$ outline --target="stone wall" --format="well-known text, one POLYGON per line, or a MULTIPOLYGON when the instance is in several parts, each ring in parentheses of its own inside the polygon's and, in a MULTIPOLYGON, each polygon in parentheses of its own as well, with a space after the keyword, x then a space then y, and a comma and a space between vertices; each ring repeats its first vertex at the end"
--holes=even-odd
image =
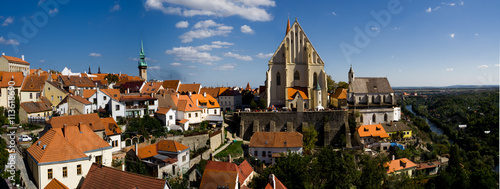
MULTIPOLYGON (((207 141, 208 143, 209 138, 209 134, 207 133, 208 134, 203 134, 191 136, 185 136, 180 138, 180 140, 175 140, 189 147, 191 151, 195 151, 200 148, 202 148, 208 146, 207 141)), ((167 139, 174 140, 174 139, 167 138, 167 139)))
POLYGON ((244 139, 249 140, 253 133, 258 131, 271 132, 296 131, 301 132, 303 126, 312 124, 318 132, 318 145, 339 145, 342 140, 341 137, 346 137, 346 125, 348 128, 347 111, 341 110, 336 110, 334 111, 304 112, 245 112, 235 113, 235 121, 239 122, 238 135, 244 139))
POLYGON ((222 144, 222 130, 219 130, 215 132, 210 134, 210 148, 213 152, 214 151, 222 144))

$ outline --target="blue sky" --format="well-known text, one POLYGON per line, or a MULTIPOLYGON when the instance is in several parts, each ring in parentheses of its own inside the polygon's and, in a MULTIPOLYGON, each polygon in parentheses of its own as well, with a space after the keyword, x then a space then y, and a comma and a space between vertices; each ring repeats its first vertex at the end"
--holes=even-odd
POLYGON ((89 65, 94 73, 99 65, 102 72, 121 73, 138 76, 137 61, 142 36, 149 69, 149 79, 181 79, 183 83, 197 82, 205 86, 245 86, 248 81, 253 88, 264 84, 269 59, 284 37, 288 16, 292 25, 296 17, 325 64, 325 71, 337 81, 346 81, 349 65, 353 66, 357 77, 388 77, 392 86, 417 86, 478 85, 499 84, 500 25, 498 21, 500 2, 495 0, 473 1, 419 1, 415 0, 353 1, 314 1, 292 0, 282 1, 260 0, 161 0, 131 1, 18 0, 1 2, 0 11, 0 51, 12 56, 25 56, 31 67, 61 71, 66 66, 77 72, 88 71, 89 65))

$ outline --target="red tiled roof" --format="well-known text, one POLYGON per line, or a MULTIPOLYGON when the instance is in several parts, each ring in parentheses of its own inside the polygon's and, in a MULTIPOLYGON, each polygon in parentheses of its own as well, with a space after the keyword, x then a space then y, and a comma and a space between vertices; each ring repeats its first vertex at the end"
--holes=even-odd
POLYGON ((205 93, 210 95, 215 98, 217 98, 218 97, 220 88, 219 87, 211 88, 213 87, 207 88, 209 87, 205 87, 200 90, 200 94, 201 94, 205 93))
POLYGON ((189 148, 189 147, 182 144, 176 141, 170 140, 163 140, 157 143, 157 149, 161 151, 174 152, 180 152, 185 150, 189 148))
POLYGON ((134 95, 124 94, 122 95, 121 96, 120 101, 124 102, 127 101, 141 101, 149 100, 153 100, 157 99, 148 95, 134 95))
POLYGON ((69 97, 81 103, 86 105, 91 104, 92 104, 91 102, 79 96, 75 95, 68 95, 69 97))
POLYGON ((71 126, 78 125, 80 122, 89 126, 93 131, 97 131, 104 130, 104 127, 97 113, 93 113, 91 114, 87 114, 73 115, 65 116, 53 117, 49 120, 49 124, 54 128, 63 128, 64 123, 65 124, 69 126, 71 126))
POLYGON ((14 82, 14 87, 18 87, 22 86, 24 78, 25 78, 22 72, 5 72, 1 71, 0 74, 0 88, 5 88, 9 86, 9 82, 12 81, 14 82))
POLYGON ((45 82, 47 79, 48 75, 29 75, 29 76, 25 78, 24 83, 22 87, 21 91, 29 91, 38 92, 43 91, 44 86, 45 82))
POLYGON ((199 94, 201 88, 201 84, 180 84, 178 88, 178 92, 180 93, 185 92, 183 93, 188 94, 190 91, 193 94, 199 94))
POLYGON ((2 55, 2 57, 6 58, 9 62, 13 62, 27 65, 29 65, 31 64, 25 61, 20 58, 10 56, 2 55))
POLYGON ((144 94, 147 94, 156 93, 161 89, 163 89, 162 82, 149 82, 145 84, 142 88, 140 92, 144 94))
POLYGON ((39 163, 43 163, 61 161, 69 160, 89 157, 69 143, 60 133, 53 129, 51 129, 44 134, 41 138, 27 149, 28 154, 39 163), (45 146, 45 149, 42 148, 45 146), (40 144, 37 143, 40 142, 40 144))
POLYGON ((363 125, 358 128, 358 132, 360 137, 369 137, 369 136, 373 137, 388 138, 389 136, 386 132, 384 128, 381 124, 373 124, 371 125, 363 125))
POLYGON ((283 189, 287 189, 277 177, 273 175, 272 175, 274 178, 275 184, 275 188, 273 188, 273 187, 272 183, 268 183, 265 188, 266 189, 283 189))
POLYGON ((237 164, 225 162, 212 161, 208 160, 206 165, 205 168, 205 170, 211 170, 222 171, 233 172, 237 172, 238 170, 238 169, 236 165, 237 164))
POLYGON ((303 87, 294 87, 292 88, 288 88, 288 100, 293 100, 297 94, 298 95, 299 95, 305 100, 309 99, 308 96, 307 88, 303 87))
POLYGON ((190 120, 187 119, 183 119, 178 122, 181 124, 183 124, 187 122, 188 121, 190 120))
POLYGON ((89 98, 97 92, 96 90, 92 89, 84 89, 83 92, 83 98, 87 99, 89 98))
POLYGON ((152 144, 138 149, 138 155, 139 159, 143 159, 148 158, 153 156, 158 155, 157 147, 156 144, 152 144))
POLYGON ((138 93, 142 92, 140 90, 141 87, 144 83, 144 81, 128 81, 120 85, 120 92, 125 93, 125 92, 132 93, 138 93))
MULTIPOLYGON (((42 100, 37 102, 30 101, 21 103, 20 106, 28 113, 44 112, 48 111, 52 111, 51 103, 49 102, 47 103, 46 101, 42 100)), ((40 97, 41 99, 46 97, 40 97)))
POLYGON ((179 97, 178 99, 176 95, 171 95, 172 99, 176 105, 178 111, 182 111, 186 112, 193 111, 201 111, 201 109, 194 104, 188 95, 179 95, 179 97))
POLYGON ((119 89, 100 89, 100 90, 111 98, 117 101, 120 101, 121 97, 121 95, 119 89))
POLYGON ((96 134, 85 124, 81 124, 78 126, 68 126, 61 128, 54 128, 52 129, 58 132, 67 139, 66 140, 74 146, 79 150, 83 152, 109 147, 111 146, 100 137, 96 134))
POLYGON ((59 181, 55 178, 53 179, 46 185, 44 189, 68 189, 68 187, 59 181))
POLYGON ((161 108, 157 109, 159 110, 154 113, 160 114, 164 114, 169 113, 167 112, 171 109, 169 108, 159 107, 161 108))
POLYGON ((333 98, 340 99, 346 99, 347 93, 347 89, 342 88, 338 88, 334 91, 336 92, 332 95, 333 98))
POLYGON ((239 165, 238 166, 239 178, 240 184, 243 184, 244 182, 250 174, 254 171, 250 164, 249 164, 247 160, 245 160, 239 165))
POLYGON ((165 186, 166 180, 164 180, 152 177, 137 174, 123 171, 116 169, 108 167, 95 164, 92 164, 82 184, 81 189, 92 189, 96 188, 103 189, 112 189, 116 188, 131 189, 163 189, 165 186))
POLYGON ((303 136, 301 133, 297 132, 255 132, 251 137, 249 147, 303 147, 303 136))
POLYGON ((179 86, 180 80, 167 80, 163 81, 163 85, 162 83, 163 88, 168 89, 166 88, 171 88, 175 90, 177 90, 177 89, 179 86))
POLYGON ((64 76, 62 75, 59 77, 64 87, 74 86, 81 87, 95 87, 94 83, 93 82, 89 77, 83 76, 82 77, 78 76, 64 76))
POLYGON ((220 108, 220 106, 217 100, 210 95, 208 94, 205 95, 207 96, 203 96, 203 94, 195 94, 191 95, 192 102, 196 102, 196 100, 198 100, 198 104, 195 105, 200 106, 204 106, 208 108, 220 108), (204 103, 204 105, 201 104, 204 103))
POLYGON ((417 165, 411 161, 406 158, 404 158, 400 159, 394 160, 384 163, 384 167, 388 168, 387 169, 387 173, 397 172, 398 171, 409 168, 417 167, 417 165))
POLYGON ((101 118, 102 125, 104 126, 105 130, 105 134, 108 136, 120 134, 122 133, 121 130, 121 129, 117 124, 113 118, 114 117, 109 117, 105 118, 101 118))

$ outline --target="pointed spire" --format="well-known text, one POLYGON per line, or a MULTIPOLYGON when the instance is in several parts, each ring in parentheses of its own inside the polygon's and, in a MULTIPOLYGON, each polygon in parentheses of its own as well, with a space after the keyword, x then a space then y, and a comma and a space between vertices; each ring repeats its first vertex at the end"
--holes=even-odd
POLYGON ((91 74, 91 69, 89 65, 89 69, 88 74, 91 74))
POLYGON ((352 68, 352 64, 351 63, 349 72, 352 73, 353 72, 352 68))
POLYGON ((290 29, 290 24, 289 17, 287 23, 286 34, 284 35, 288 34, 288 33, 290 29))
POLYGON ((101 74, 100 67, 99 65, 98 70, 98 74, 101 74))
POLYGON ((143 45, 142 35, 141 37, 141 45, 140 54, 140 58, 138 62, 139 65, 137 66, 147 66, 147 63, 145 59, 145 55, 143 45))

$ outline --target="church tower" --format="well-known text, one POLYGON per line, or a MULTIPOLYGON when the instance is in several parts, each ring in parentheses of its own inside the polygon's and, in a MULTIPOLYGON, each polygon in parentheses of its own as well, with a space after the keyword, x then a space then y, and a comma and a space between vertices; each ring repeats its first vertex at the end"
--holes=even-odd
POLYGON ((140 58, 138 62, 139 76, 146 81, 147 81, 147 63, 145 59, 145 56, 143 46, 143 42, 141 38, 141 43, 140 58))
POLYGON ((353 68, 352 70, 352 66, 351 64, 350 69, 348 73, 348 84, 350 85, 354 79, 355 76, 354 75, 353 68))

